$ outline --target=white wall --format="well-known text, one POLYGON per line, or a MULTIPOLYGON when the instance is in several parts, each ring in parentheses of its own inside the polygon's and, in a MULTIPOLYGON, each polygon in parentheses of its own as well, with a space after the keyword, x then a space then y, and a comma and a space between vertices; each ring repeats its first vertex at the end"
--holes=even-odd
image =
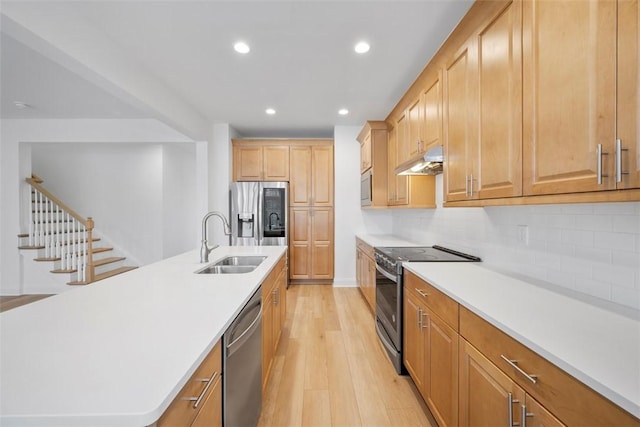
POLYGON ((359 144, 356 138, 362 128, 358 126, 335 126, 334 131, 335 209, 335 273, 334 286, 356 286, 355 273, 356 252, 355 247, 355 237, 356 233, 385 234, 390 233, 392 225, 392 218, 389 211, 361 210, 360 205, 360 191, 359 144))
MULTIPOLYGON (((25 229, 21 224, 21 197, 28 195, 28 186, 23 180, 31 173, 32 147, 47 144, 88 144, 127 142, 119 148, 112 147, 115 151, 127 145, 133 146, 140 142, 151 143, 148 147, 140 150, 149 150, 149 159, 144 155, 139 165, 127 160, 127 154, 113 156, 106 151, 104 157, 93 156, 95 164, 110 163, 119 172, 91 171, 100 174, 105 179, 94 182, 92 190, 101 190, 108 193, 111 203, 128 200, 120 193, 128 189, 127 185, 114 186, 105 184, 109 182, 119 183, 121 171, 126 170, 126 174, 133 175, 142 181, 152 178, 151 188, 162 188, 163 171, 162 143, 193 143, 190 139, 155 120, 2 120, 0 138, 0 186, 2 199, 0 205, 1 218, 0 227, 0 284, 0 293, 7 295, 21 293, 21 258, 17 249, 17 234, 25 229), (151 165, 156 165, 160 171, 157 175, 151 165), (155 186, 158 181, 161 187, 155 186), (148 148, 156 144, 154 149, 148 148)), ((159 200, 158 209, 153 213, 151 222, 147 222, 144 227, 155 227, 159 235, 163 235, 163 222, 155 218, 161 218, 163 194, 146 201, 152 204, 159 200)), ((157 258, 165 250, 173 251, 161 237, 156 250, 144 247, 140 252, 140 262, 146 262, 148 256, 157 258)), ((55 160, 59 170, 70 169, 70 164, 78 165, 78 158, 66 158, 55 160)), ((90 213, 96 218, 98 231, 102 231, 102 226, 95 213, 90 213)), ((42 176, 50 183, 60 178, 42 176)), ((141 202, 129 198, 128 202, 136 206, 141 202)), ((141 153, 136 151, 135 158, 141 153)), ((142 199, 149 197, 143 194, 142 199)), ((194 169, 192 163, 189 168, 194 169)))
POLYGON ((517 206, 477 208, 442 208, 442 175, 437 176, 438 208, 431 210, 393 211, 393 233, 402 237, 427 244, 439 244, 481 256, 485 264, 564 287, 600 299, 635 308, 640 310, 640 202, 618 203, 517 206), (518 239, 520 226, 527 226, 528 244, 518 239))

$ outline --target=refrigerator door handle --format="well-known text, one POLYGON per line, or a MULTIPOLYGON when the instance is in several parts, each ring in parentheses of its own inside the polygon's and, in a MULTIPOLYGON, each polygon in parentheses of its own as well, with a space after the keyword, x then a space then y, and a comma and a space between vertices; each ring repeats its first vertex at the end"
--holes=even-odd
POLYGON ((264 193, 264 187, 262 183, 258 183, 258 191, 257 215, 256 242, 258 246, 262 245, 263 233, 263 227, 264 229, 263 220, 263 215, 264 193))

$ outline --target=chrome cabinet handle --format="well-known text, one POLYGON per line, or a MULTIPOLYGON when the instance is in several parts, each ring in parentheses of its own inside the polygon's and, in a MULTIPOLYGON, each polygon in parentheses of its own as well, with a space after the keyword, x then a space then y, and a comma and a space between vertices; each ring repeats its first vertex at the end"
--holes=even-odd
POLYGON ((202 399, 206 394, 207 391, 213 383, 218 375, 218 371, 215 371, 209 379, 199 379, 199 381, 207 383, 203 390, 202 391, 199 396, 195 397, 191 397, 185 398, 182 400, 189 401, 195 401, 195 402, 192 408, 197 409, 202 399))
POLYGON ((520 426, 520 423, 514 423, 513 418, 513 404, 518 403, 519 403, 519 400, 515 399, 513 399, 513 394, 509 391, 507 400, 508 406, 508 427, 513 427, 520 426))
POLYGON ((418 292, 421 296, 427 298, 429 294, 425 292, 418 288, 414 288, 416 292, 418 292))
POLYGON ((469 197, 473 197, 473 184, 474 178, 473 180, 473 176, 471 173, 470 178, 470 192, 469 197))
POLYGON ((522 419, 521 423, 521 427, 526 427, 526 418, 529 417, 534 417, 534 413, 528 413, 525 405, 522 405, 521 410, 522 411, 521 414, 522 419))
POLYGON ((468 174, 465 178, 465 196, 468 197, 469 197, 469 178, 468 174))
POLYGON ((420 307, 418 307, 416 311, 417 317, 417 325, 421 330, 422 328, 422 311, 420 307))
POLYGON ((428 315, 426 312, 422 311, 421 312, 421 329, 424 329, 429 327, 429 323, 427 322, 425 325, 424 318, 425 317, 429 316, 428 315))
POLYGON ((517 365, 518 361, 508 358, 505 356, 501 354, 501 358, 504 360, 511 366, 524 376, 535 385, 537 382, 537 375, 529 374, 523 370, 517 365))
POLYGON ((604 175, 602 172, 602 156, 604 155, 608 155, 608 153, 602 151, 602 144, 597 144, 596 154, 597 156, 597 184, 600 185, 602 184, 602 178, 604 177, 608 177, 608 175, 604 175))
POLYGON ((615 146, 615 158, 616 162, 615 166, 616 174, 616 183, 622 182, 622 175, 628 175, 630 171, 622 171, 622 151, 629 151, 629 149, 622 148, 621 143, 621 139, 616 139, 615 146))

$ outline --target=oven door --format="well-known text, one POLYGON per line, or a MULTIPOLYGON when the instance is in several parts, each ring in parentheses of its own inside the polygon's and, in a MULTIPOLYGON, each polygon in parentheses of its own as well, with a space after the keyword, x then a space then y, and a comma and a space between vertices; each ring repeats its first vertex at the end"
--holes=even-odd
POLYGON ((402 358, 401 354, 402 344, 402 275, 394 276, 382 269, 380 266, 376 265, 376 325, 377 333, 391 360, 398 373, 402 373, 402 358))

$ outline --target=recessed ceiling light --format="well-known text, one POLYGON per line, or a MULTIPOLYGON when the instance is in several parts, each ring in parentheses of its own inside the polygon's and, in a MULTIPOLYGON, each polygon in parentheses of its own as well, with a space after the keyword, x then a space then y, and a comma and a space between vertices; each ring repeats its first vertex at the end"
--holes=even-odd
POLYGON ((367 52, 370 50, 370 46, 367 42, 361 41, 356 44, 354 49, 356 53, 362 54, 367 52))
POLYGON ((31 105, 27 104, 26 102, 18 101, 14 101, 14 106, 18 109, 24 109, 31 108, 31 105))
POLYGON ((347 115, 349 112, 349 110, 345 108, 343 108, 338 111, 339 116, 340 115, 347 115))
POLYGON ((234 50, 239 53, 244 54, 248 53, 250 51, 250 47, 244 42, 238 42, 234 44, 234 50))
POLYGON ((269 115, 273 115, 276 114, 276 110, 272 108, 267 108, 265 111, 265 113, 269 115))

